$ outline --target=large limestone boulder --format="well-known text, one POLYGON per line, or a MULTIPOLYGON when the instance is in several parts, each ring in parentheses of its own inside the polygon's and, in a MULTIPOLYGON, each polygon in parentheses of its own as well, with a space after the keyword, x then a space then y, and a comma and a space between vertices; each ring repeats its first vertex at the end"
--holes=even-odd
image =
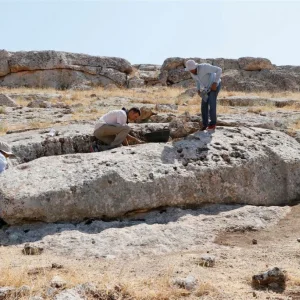
POLYGON ((0 94, 0 106, 15 107, 19 106, 17 104, 12 98, 5 94, 0 94))
POLYGON ((8 60, 9 60, 10 54, 8 51, 4 50, 0 50, 0 76, 4 76, 10 73, 10 70, 8 60))
POLYGON ((126 60, 121 58, 111 57, 92 56, 83 54, 70 53, 66 52, 52 51, 6 52, 4 50, 0 52, 0 76, 3 76, 0 86, 16 87, 20 86, 35 87, 50 87, 60 89, 66 89, 85 85, 86 86, 97 85, 106 86, 110 84, 115 84, 118 86, 127 86, 127 74, 131 73, 133 69, 130 63, 126 60))
POLYGON ((271 61, 265 58, 244 57, 243 57, 238 59, 238 64, 239 62, 240 69, 248 71, 259 71, 265 69, 270 69, 268 70, 274 69, 274 67, 271 62, 271 61))
POLYGON ((128 76, 128 85, 126 85, 130 88, 137 88, 145 86, 150 86, 161 85, 160 78, 159 80, 160 72, 160 65, 146 64, 135 64, 137 65, 133 65, 134 69, 132 73, 128 76))
POLYGON ((279 132, 254 128, 234 128, 224 129, 220 128, 213 134, 199 132, 180 141, 164 144, 147 144, 115 149, 106 152, 82 154, 74 154, 51 157, 44 157, 12 168, 0 174, 0 217, 10 224, 37 221, 53 222, 82 220, 86 218, 117 217, 133 210, 154 208, 164 206, 173 206, 198 205, 204 203, 238 203, 260 205, 274 205, 287 204, 300 197, 300 145, 295 139, 279 132))
POLYGON ((47 70, 27 71, 15 73, 11 73, 5 76, 2 81, 0 85, 13 88, 18 86, 35 87, 40 88, 49 87, 63 90, 68 89, 79 86, 83 84, 92 85, 96 85, 105 86, 111 84, 117 84, 121 86, 126 84, 126 74, 122 73, 118 71, 110 71, 106 74, 100 75, 94 75, 87 73, 66 69, 56 69, 52 70, 47 70))
POLYGON ((92 56, 83 54, 55 51, 20 51, 12 54, 9 62, 10 66, 11 72, 30 71, 37 70, 66 69, 70 69, 78 71, 90 71, 93 73, 101 72, 102 69, 114 69, 125 73, 129 73, 133 70, 131 64, 126 60, 121 58, 111 57, 92 56))

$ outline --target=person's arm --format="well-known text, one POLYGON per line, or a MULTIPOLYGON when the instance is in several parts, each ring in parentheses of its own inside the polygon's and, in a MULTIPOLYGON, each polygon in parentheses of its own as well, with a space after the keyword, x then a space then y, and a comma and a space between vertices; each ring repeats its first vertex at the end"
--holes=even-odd
POLYGON ((196 81, 197 91, 197 92, 200 97, 200 82, 198 80, 196 81))
POLYGON ((212 91, 215 91, 217 88, 218 83, 220 79, 222 73, 222 69, 220 67, 214 66, 210 64, 203 64, 202 67, 205 70, 202 70, 206 73, 215 73, 216 75, 215 80, 212 85, 211 88, 212 91))
POLYGON ((142 141, 139 139, 132 136, 128 134, 126 138, 128 142, 129 141, 134 142, 138 144, 141 144, 145 142, 143 141, 142 141))

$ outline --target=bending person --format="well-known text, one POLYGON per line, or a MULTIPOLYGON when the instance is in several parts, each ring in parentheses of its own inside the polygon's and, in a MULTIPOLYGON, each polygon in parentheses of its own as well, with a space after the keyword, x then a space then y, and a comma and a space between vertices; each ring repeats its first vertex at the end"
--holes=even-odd
POLYGON ((202 122, 202 126, 201 130, 215 130, 217 121, 217 97, 219 92, 221 88, 221 80, 222 68, 206 63, 197 64, 194 60, 189 60, 186 62, 186 66, 185 70, 190 72, 191 76, 195 80, 197 87, 197 91, 199 95, 202 99, 201 106, 202 122))
POLYGON ((144 143, 133 136, 129 135, 131 129, 127 122, 133 122, 139 117, 141 113, 139 109, 134 107, 127 111, 125 108, 118 110, 114 110, 109 112, 104 115, 96 122, 94 130, 94 136, 98 139, 106 144, 102 146, 94 145, 92 150, 96 152, 101 151, 108 150, 120 146, 124 143, 128 145, 127 139, 136 143, 144 143))

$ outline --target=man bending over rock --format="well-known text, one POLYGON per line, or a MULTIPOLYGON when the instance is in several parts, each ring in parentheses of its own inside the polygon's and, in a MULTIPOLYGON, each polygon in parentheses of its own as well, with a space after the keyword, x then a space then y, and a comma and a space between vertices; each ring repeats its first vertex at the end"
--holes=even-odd
POLYGON ((217 99, 218 94, 221 88, 221 80, 220 78, 223 70, 219 67, 211 65, 207 63, 198 64, 193 60, 189 60, 186 62, 186 66, 185 70, 190 72, 192 77, 196 82, 197 87, 197 91, 199 95, 202 99, 201 106, 202 122, 202 126, 201 130, 203 131, 207 129, 210 130, 215 130, 216 127, 217 117, 216 113, 217 99), (210 117, 210 121, 209 123, 208 117, 210 117))
POLYGON ((123 144, 128 145, 128 140, 139 144, 143 142, 133 136, 129 135, 131 129, 127 122, 133 122, 139 117, 141 113, 139 109, 134 107, 128 110, 124 108, 120 110, 114 110, 109 112, 104 115, 96 122, 94 130, 94 136, 98 139, 106 144, 101 146, 99 145, 93 145, 91 151, 94 152, 102 151, 112 149, 120 146, 123 144))

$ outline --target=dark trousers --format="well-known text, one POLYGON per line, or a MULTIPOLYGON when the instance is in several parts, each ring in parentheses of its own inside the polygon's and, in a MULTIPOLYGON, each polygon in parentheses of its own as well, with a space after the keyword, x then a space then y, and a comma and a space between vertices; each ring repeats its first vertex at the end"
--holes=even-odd
POLYGON ((216 91, 210 91, 208 94, 208 98, 206 102, 205 103, 202 99, 201 107, 202 121, 203 126, 207 127, 209 125, 216 125, 217 119, 216 109, 217 107, 217 97, 219 92, 221 88, 221 81, 218 86, 216 91), (209 116, 210 118, 210 123, 209 120, 209 116))

